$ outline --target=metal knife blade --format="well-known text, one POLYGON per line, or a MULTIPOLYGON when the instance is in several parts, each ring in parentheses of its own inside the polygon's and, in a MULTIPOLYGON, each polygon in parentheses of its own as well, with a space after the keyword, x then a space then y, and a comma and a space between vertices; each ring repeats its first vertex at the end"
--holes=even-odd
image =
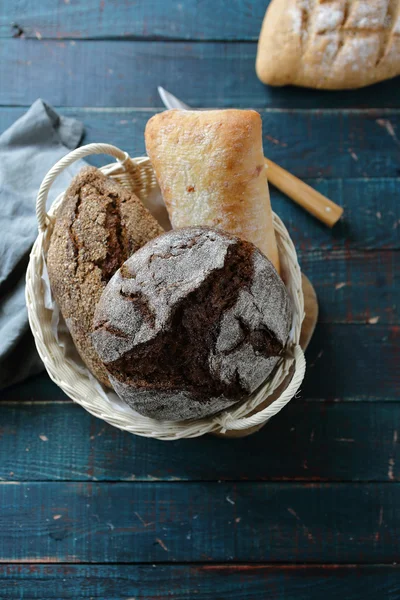
POLYGON ((158 92, 163 103, 169 109, 173 109, 190 110, 190 107, 184 103, 162 87, 158 85, 158 92))

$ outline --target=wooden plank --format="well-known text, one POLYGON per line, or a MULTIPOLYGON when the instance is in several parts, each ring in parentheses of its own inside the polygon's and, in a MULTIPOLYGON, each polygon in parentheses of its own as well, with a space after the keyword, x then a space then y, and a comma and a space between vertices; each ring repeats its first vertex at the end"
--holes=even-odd
MULTIPOLYGON (((285 222, 299 251, 334 249, 387 249, 400 248, 400 206, 398 199, 400 178, 354 179, 305 179, 309 183, 344 207, 345 211, 343 220, 332 230, 321 224, 271 186, 272 206, 285 222)), ((77 117, 85 123, 86 135, 84 142, 107 141, 127 150, 133 157, 144 153, 143 134, 145 123, 154 111, 122 110, 107 110, 61 109, 63 114, 77 117)), ((372 141, 366 154, 371 156, 375 153, 374 144, 378 144, 379 137, 375 138, 370 126, 374 121, 377 129, 383 129, 376 124, 378 113, 371 120, 366 112, 341 115, 335 112, 307 113, 295 111, 292 122, 297 122, 298 128, 303 131, 305 140, 308 135, 309 124, 311 119, 314 142, 319 136, 329 140, 330 130, 335 129, 339 121, 349 119, 354 122, 353 126, 347 125, 348 137, 346 144, 349 146, 352 130, 366 130, 372 141)), ((301 178, 306 178, 310 163, 303 158, 304 142, 298 134, 297 143, 286 148, 286 156, 283 165, 301 178)), ((0 131, 4 130, 26 111, 21 108, 1 108, 0 113, 0 131)), ((350 175, 354 161, 349 153, 343 152, 334 173, 341 177, 350 175)), ((266 131, 272 113, 277 122, 281 120, 281 130, 286 131, 289 126, 284 112, 262 112, 266 131)), ((381 164, 383 175, 391 172, 391 165, 395 158, 393 153, 392 158, 381 164)), ((107 157, 89 157, 89 162, 98 166, 107 162, 107 157)), ((276 160, 281 159, 273 152, 277 145, 273 143, 268 153, 276 160)), ((355 148, 361 157, 363 152, 361 140, 355 148)), ((370 174, 378 172, 367 159, 370 174)), ((386 115, 392 124, 396 115, 386 115)))
POLYGON ((377 322, 382 325, 387 323, 392 324, 400 324, 400 256, 397 251, 375 252, 350 252, 345 250, 337 252, 299 252, 299 261, 302 269, 311 280, 317 293, 320 310, 319 321, 326 323, 364 323, 377 322))
MULTIPOLYGON (((398 325, 384 326, 374 322, 368 325, 333 324, 323 323, 318 324, 307 353, 308 367, 301 394, 304 399, 317 399, 355 401, 360 400, 376 401, 383 400, 397 401, 400 396, 399 348, 400 330, 398 325)), ((34 401, 47 399, 58 400, 66 399, 64 394, 43 375, 22 384, 8 388, 0 392, 0 401, 5 400, 20 401, 26 399, 34 401)))
MULTIPOLYGON (((400 111, 394 110, 343 111, 259 110, 263 121, 264 151, 267 156, 297 176, 303 179, 333 180, 344 178, 396 178, 396 184, 399 185, 400 142, 388 133, 386 126, 400 132, 400 111), (320 146, 321 138, 325 144, 323 153, 320 146)), ((155 114, 156 110, 61 108, 60 113, 77 118, 85 124, 86 133, 83 143, 105 141, 117 145, 133 156, 145 155, 144 130, 148 119, 155 114)), ((0 131, 3 131, 25 112, 26 108, 4 108, 0 108, 0 131)), ((351 204, 351 198, 344 197, 345 211, 351 204)), ((104 157, 93 157, 97 164, 104 164, 104 157)), ((338 184, 333 191, 337 203, 342 199, 336 197, 338 184)), ((379 198, 374 201, 379 204, 379 198)))
MULTIPOLYGON (((0 89, 0 105, 29 105, 38 97, 45 96, 50 103, 61 106, 130 106, 161 107, 161 102, 157 93, 157 86, 161 84, 188 103, 198 107, 248 107, 321 108, 338 107, 400 107, 400 78, 364 89, 338 93, 301 89, 272 88, 262 84, 255 75, 256 43, 234 42, 183 42, 67 41, 8 39, 0 45, 0 58, 2 66, 2 85, 0 89)), ((318 150, 324 137, 317 142, 318 150)), ((310 145, 308 152, 315 153, 310 145)))
POLYGON ((47 374, 44 372, 34 376, 18 384, 9 387, 0 391, 0 401, 18 400, 18 402, 33 402, 36 404, 39 402, 47 403, 48 402, 61 402, 70 401, 68 397, 64 394, 58 386, 51 381, 47 374))
POLYGON ((302 386, 301 397, 309 399, 318 398, 329 400, 376 400, 380 399, 391 400, 398 400, 400 396, 400 374, 398 366, 400 359, 400 326, 383 327, 376 323, 365 326, 351 325, 334 325, 321 323, 317 326, 307 353, 307 372, 302 386))
POLYGON ((9 600, 24 598, 43 600, 59 600, 61 594, 63 599, 85 598, 115 600, 128 596, 148 600, 159 598, 169 598, 179 600, 214 600, 218 599, 245 600, 252 598, 281 598, 287 600, 298 600, 303 597, 309 600, 337 600, 338 596, 350 600, 377 600, 396 600, 400 595, 400 567, 396 565, 317 565, 285 565, 279 566, 256 564, 170 565, 67 565, 14 564, 0 566, 1 593, 9 600))
MULTIPOLYGON (((400 248, 400 205, 398 201, 400 179, 374 178, 341 179, 355 173, 352 168, 356 163, 348 151, 338 152, 336 161, 334 150, 330 150, 330 159, 335 165, 335 173, 340 179, 308 179, 310 169, 317 176, 319 171, 311 165, 323 165, 328 178, 332 176, 328 173, 329 160, 316 158, 311 162, 304 160, 303 151, 319 139, 333 140, 332 147, 339 143, 337 134, 330 132, 339 128, 341 122, 347 122, 342 130, 347 132, 342 146, 346 148, 352 147, 363 163, 369 175, 387 175, 393 172, 392 167, 396 160, 396 150, 390 152, 387 147, 380 155, 389 157, 375 165, 373 157, 376 153, 376 147, 382 143, 380 137, 385 131, 377 122, 383 114, 392 125, 399 120, 399 114, 374 112, 341 113, 328 111, 306 113, 294 110, 289 120, 286 111, 262 111, 265 136, 269 136, 269 122, 276 121, 274 135, 280 130, 289 139, 292 125, 297 132, 294 143, 287 146, 285 157, 277 155, 278 144, 268 141, 268 150, 264 139, 266 151, 274 160, 281 161, 284 166, 345 208, 344 219, 332 230, 321 224, 271 186, 271 194, 273 207, 287 225, 296 246, 300 251, 344 248, 348 249, 400 248), (357 144, 350 145, 356 131, 364 131, 370 141, 364 143, 360 134, 357 144)), ((125 110, 61 109, 61 113, 78 118, 85 123, 86 133, 84 143, 103 141, 112 143, 127 151, 133 156, 141 156, 144 152, 143 135, 145 124, 154 111, 125 110)), ((1 108, 0 113, 0 131, 3 131, 25 112, 26 108, 1 108)), ((89 157, 89 162, 98 165, 105 164, 107 157, 89 157)))
POLYGON ((40 6, 32 0, 17 0, 10 4, 0 17, 0 37, 51 38, 97 39, 106 38, 129 38, 150 40, 159 38, 189 40, 257 40, 268 1, 263 2, 239 0, 227 3, 219 3, 212 0, 189 0, 179 3, 174 0, 161 0, 150 2, 99 2, 95 0, 80 0, 72 2, 55 3, 50 0, 41 0, 40 6))
POLYGON ((400 552, 400 512, 396 509, 400 501, 400 484, 300 484, 288 483, 88 483, 40 482, 40 483, 0 484, 1 514, 0 562, 138 563, 177 562, 260 562, 385 563, 397 560, 400 552))
POLYGON ((92 416, 76 404, 34 404, 17 403, 0 406, 1 439, 0 452, 0 479, 14 481, 40 481, 63 480, 88 481, 182 481, 253 480, 400 481, 400 403, 326 403, 294 400, 259 432, 245 439, 224 440, 211 436, 190 440, 180 440, 168 443, 132 435, 121 431, 92 416))
POLYGON ((271 201, 274 210, 283 220, 299 253, 303 256, 306 251, 319 250, 323 251, 345 249, 349 254, 351 250, 400 249, 400 206, 398 199, 400 184, 400 179, 360 179, 324 180, 305 180, 322 193, 344 207, 344 215, 337 225, 331 230, 315 219, 277 190, 271 187, 271 201))

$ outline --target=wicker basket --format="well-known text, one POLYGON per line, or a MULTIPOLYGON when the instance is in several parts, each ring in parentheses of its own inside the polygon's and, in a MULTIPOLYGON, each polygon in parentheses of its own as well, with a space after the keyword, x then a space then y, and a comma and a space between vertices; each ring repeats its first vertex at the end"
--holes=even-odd
POLYGON ((39 191, 36 208, 39 232, 31 253, 26 278, 26 299, 30 324, 38 351, 50 377, 66 394, 92 414, 119 428, 138 435, 166 440, 199 436, 211 432, 218 433, 246 429, 264 424, 287 404, 300 387, 305 371, 305 358, 299 343, 301 327, 304 315, 304 305, 301 281, 301 274, 293 244, 286 229, 280 219, 274 213, 274 224, 280 256, 283 277, 293 304, 293 321, 289 352, 280 362, 272 374, 259 390, 245 401, 211 417, 185 421, 158 421, 140 415, 121 402, 115 393, 102 387, 77 356, 71 356, 65 347, 73 343, 68 332, 64 331, 64 343, 54 328, 54 311, 49 304, 50 291, 46 277, 47 271, 45 261, 54 221, 55 210, 62 200, 63 194, 59 195, 46 215, 46 202, 49 189, 59 173, 75 161, 91 154, 108 154, 116 158, 117 162, 101 168, 102 172, 112 177, 135 193, 144 202, 158 187, 151 164, 147 157, 131 159, 128 154, 109 144, 91 144, 73 151, 58 162, 45 177, 39 191), (294 374, 288 386, 278 398, 268 405, 268 398, 283 382, 294 367, 294 374), (257 411, 262 403, 263 409, 257 411))

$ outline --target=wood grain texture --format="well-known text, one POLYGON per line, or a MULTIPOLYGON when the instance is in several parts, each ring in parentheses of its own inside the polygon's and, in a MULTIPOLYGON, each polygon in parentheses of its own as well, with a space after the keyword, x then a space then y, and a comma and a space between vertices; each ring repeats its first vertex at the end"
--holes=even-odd
POLYGON ((300 394, 301 398, 333 400, 367 400, 371 401, 380 399, 398 401, 400 394, 400 373, 398 368, 400 357, 400 327, 396 325, 388 327, 372 324, 363 326, 343 324, 335 325, 319 323, 307 351, 307 370, 300 394))
POLYGON ((121 431, 92 416, 76 404, 37 404, 15 403, 0 406, 0 479, 14 481, 172 481, 265 480, 389 481, 400 481, 400 404, 380 402, 338 403, 306 402, 295 399, 259 432, 247 439, 223 440, 210 436, 199 439, 164 442, 136 436, 121 431))
POLYGON ((305 210, 327 226, 331 228, 339 221, 343 214, 343 208, 324 196, 314 188, 310 186, 268 158, 265 158, 265 162, 268 168, 268 179, 270 183, 299 205, 305 210))
MULTIPOLYGON (((265 137, 273 122, 289 140, 292 126, 297 129, 296 142, 285 147, 285 158, 280 155, 279 146, 267 140, 270 145, 268 153, 287 168, 343 207, 345 211, 344 218, 331 231, 311 217, 282 194, 271 186, 271 196, 273 208, 284 219, 298 251, 337 249, 400 249, 400 204, 398 200, 400 178, 370 178, 375 175, 387 175, 396 171, 393 167, 398 159, 396 145, 385 145, 387 133, 377 122, 383 113, 350 113, 326 112, 316 113, 292 112, 290 120, 284 111, 262 111, 265 137), (341 179, 356 174, 353 170, 354 161, 348 151, 335 152, 336 143, 328 146, 327 155, 330 148, 330 159, 314 157, 312 164, 303 158, 308 146, 315 145, 319 137, 331 136, 330 130, 336 129, 346 120, 345 148, 349 147, 354 133, 363 131, 369 142, 362 141, 361 132, 356 146, 351 146, 360 156, 365 152, 366 159, 363 163, 369 178, 341 179), (326 177, 330 177, 334 173, 339 179, 308 179, 309 171, 317 176, 324 160, 326 177), (382 149, 380 163, 374 163, 378 147, 382 149), (329 176, 328 168, 332 160, 336 166, 329 176)), ((144 153, 143 133, 145 124, 154 111, 123 110, 61 109, 62 114, 76 117, 85 123, 86 133, 84 143, 106 141, 114 144, 129 152, 133 156, 139 156, 144 153)), ((22 108, 1 108, 0 113, 0 131, 3 131, 26 111, 22 108)), ((98 166, 110 160, 103 157, 90 157, 89 162, 98 166)), ((384 113, 392 125, 399 116, 384 113)))
POLYGON ((292 561, 327 563, 387 563, 397 560, 400 552, 400 513, 397 509, 400 499, 400 484, 364 484, 228 483, 85 483, 41 482, 43 483, 0 484, 1 515, 0 562, 138 563, 149 562, 283 562, 290 557, 292 561))
MULTIPOLYGON (((354 249, 400 248, 400 204, 398 200, 400 181, 396 174, 398 170, 398 150, 390 135, 377 121, 383 117, 394 126, 400 128, 399 115, 395 112, 354 112, 340 113, 336 111, 309 112, 261 111, 264 123, 264 143, 265 151, 292 172, 345 208, 344 219, 331 231, 311 217, 282 194, 271 186, 272 207, 283 219, 291 234, 298 250, 354 249), (284 146, 285 156, 281 155, 278 139, 289 129, 293 129, 294 142, 284 146), (327 145, 326 153, 317 152, 317 143, 319 138, 336 140, 327 145), (341 178, 357 175, 358 161, 363 164, 362 170, 368 177, 345 179, 341 178), (315 148, 312 163, 305 159, 309 147, 315 148), (349 152, 349 148, 359 156, 367 157, 355 161, 349 152), (310 179, 309 175, 319 176, 323 171, 328 179, 310 179), (267 138, 272 127, 274 135, 273 142, 267 138), (330 133, 342 127, 342 134, 330 133), (397 178, 387 178, 392 172, 397 178), (355 135, 358 141, 352 144, 355 135)), ((86 133, 84 143, 106 141, 117 145, 135 157, 144 153, 143 133, 145 124, 154 111, 103 109, 61 109, 62 114, 76 117, 85 123, 86 133)), ((25 112, 27 108, 1 108, 0 113, 0 131, 3 131, 25 112)), ((98 165, 105 164, 107 157, 90 157, 89 162, 98 165)))
POLYGON ((174 565, 64 565, 18 564, 14 565, 0 565, 0 578, 1 594, 9 600, 19 600, 24 589, 24 598, 35 600, 59 600, 62 593, 62 598, 75 600, 79 598, 117 600, 128 597, 146 600, 162 600, 168 598, 179 600, 246 600, 260 598, 295 600, 306 598, 310 600, 336 600, 340 597, 350 600, 398 600, 400 593, 400 567, 396 565, 362 566, 322 565, 315 566, 303 565, 284 565, 280 566, 255 564, 174 565))
POLYGON ((345 208, 344 215, 341 221, 331 230, 311 217, 301 208, 296 205, 275 188, 271 187, 271 201, 273 209, 281 216, 292 238, 297 250, 300 254, 314 250, 323 251, 325 257, 329 256, 327 251, 343 249, 348 252, 352 250, 400 249, 400 204, 398 200, 400 185, 400 179, 355 179, 333 180, 304 180, 345 208))
POLYGON ((359 323, 400 324, 400 258, 397 251, 366 252, 348 251, 344 250, 329 252, 299 252, 299 261, 302 269, 311 280, 316 290, 320 309, 319 321, 325 323, 359 323))
POLYGON ((189 40, 257 40, 268 1, 261 2, 257 1, 233 0, 223 3, 210 0, 186 0, 180 3, 173 0, 157 0, 137 2, 99 2, 95 0, 76 0, 72 2, 55 3, 50 0, 41 0, 39 4, 31 0, 15 0, 0 17, 0 37, 8 37, 23 36, 27 38, 111 39, 128 38, 151 40, 159 38, 189 40))
MULTIPOLYGON (((393 177, 400 186, 400 142, 387 132, 386 126, 392 127, 395 135, 400 134, 400 111, 363 110, 342 112, 334 110, 313 111, 293 110, 259 110, 263 123, 263 136, 264 154, 301 179, 333 180, 346 178, 371 180, 393 177), (324 139, 324 151, 321 152, 320 139, 324 139)), ((125 109, 59 108, 60 114, 77 118, 84 123, 86 134, 82 143, 104 141, 118 146, 133 156, 145 155, 144 132, 146 123, 157 110, 125 109)), ((0 108, 0 132, 4 130, 26 112, 27 108, 4 108, 0 108)), ((343 203, 346 211, 350 205, 352 198, 345 195, 343 203)), ((104 157, 92 157, 96 164, 104 164, 104 157)), ((342 198, 337 198, 338 192, 333 188, 334 200, 340 204, 342 198)), ((383 201, 388 210, 387 199, 377 197, 374 202, 383 201)), ((331 237, 333 233, 328 230, 327 235, 331 237)), ((363 202, 369 202, 367 196, 363 202)), ((326 185, 323 180, 320 185, 326 185)))
POLYGON ((0 90, 0 105, 28 105, 42 95, 52 104, 62 106, 129 106, 162 107, 156 85, 161 85, 194 107, 283 107, 287 108, 368 107, 400 107, 400 78, 361 90, 334 94, 315 90, 275 88, 264 86, 257 78, 255 72, 256 43, 232 42, 185 42, 69 41, 9 39, 0 44, 0 59, 2 66, 2 84, 0 90))
MULTIPOLYGON (((345 219, 330 232, 272 187, 273 208, 284 219, 299 252, 300 263, 316 286, 320 302, 320 322, 308 352, 308 372, 300 395, 255 436, 236 440, 205 439, 165 443, 120 432, 71 403, 45 374, 1 393, 0 416, 0 563, 0 598, 148 598, 167 598, 216 600, 295 599, 397 600, 400 596, 398 559, 400 552, 400 462, 399 289, 400 209, 400 78, 362 90, 333 93, 292 88, 276 89, 261 85, 255 74, 256 40, 268 0, 233 0, 229 2, 157 0, 146 2, 15 0, 0 10, 0 37, 9 38, 1 42, 0 131, 6 129, 39 95, 86 124, 86 141, 109 141, 137 156, 144 152, 143 132, 146 121, 161 104, 155 86, 162 85, 195 107, 230 106, 262 108, 265 154, 345 208, 345 219), (153 107, 145 111, 126 107, 153 107)), ((104 165, 104 156, 89 161, 104 165)))
POLYGON ((49 402, 57 402, 61 403, 70 401, 68 397, 62 391, 57 385, 52 382, 44 370, 43 372, 15 385, 11 386, 0 391, 0 402, 5 401, 30 402, 35 404, 42 403, 45 405, 49 402))

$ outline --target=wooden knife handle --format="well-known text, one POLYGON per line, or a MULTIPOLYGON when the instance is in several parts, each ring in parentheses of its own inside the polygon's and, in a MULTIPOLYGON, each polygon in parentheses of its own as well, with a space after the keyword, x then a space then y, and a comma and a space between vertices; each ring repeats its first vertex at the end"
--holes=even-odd
POLYGON ((267 173, 269 182, 271 183, 311 214, 329 227, 333 227, 340 218, 343 212, 343 208, 339 206, 311 187, 269 159, 265 158, 268 169, 267 173))

